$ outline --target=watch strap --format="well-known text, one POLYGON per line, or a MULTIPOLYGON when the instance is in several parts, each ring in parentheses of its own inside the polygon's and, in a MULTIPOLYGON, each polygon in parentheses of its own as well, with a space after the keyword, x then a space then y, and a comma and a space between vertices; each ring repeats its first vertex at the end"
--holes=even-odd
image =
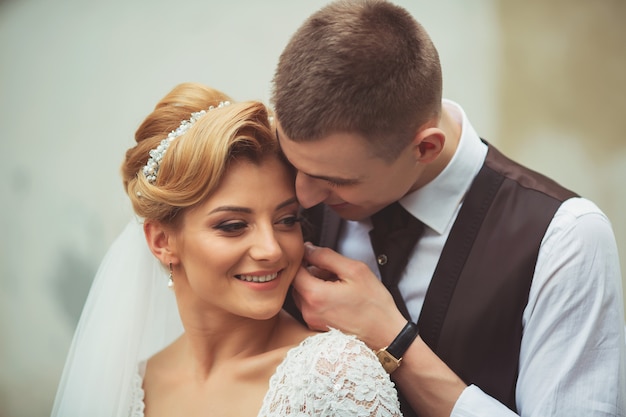
POLYGON ((397 359, 401 359, 406 351, 416 338, 418 334, 418 330, 417 325, 408 320, 408 322, 396 337, 386 349, 387 352, 397 359))

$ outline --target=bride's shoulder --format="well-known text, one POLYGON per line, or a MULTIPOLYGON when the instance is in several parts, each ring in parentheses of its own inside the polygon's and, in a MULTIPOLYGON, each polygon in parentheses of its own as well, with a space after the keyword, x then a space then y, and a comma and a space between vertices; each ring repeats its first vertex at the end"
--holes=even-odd
POLYGON ((301 345, 324 350, 337 351, 367 356, 370 357, 375 358, 373 351, 367 347, 367 345, 355 336, 344 333, 339 330, 331 328, 327 331, 314 334, 308 337, 303 342, 301 345))
POLYGON ((268 399, 269 409, 285 410, 290 409, 302 409, 311 410, 308 415, 321 415, 330 408, 335 410, 337 415, 359 415, 400 416, 397 395, 394 385, 371 349, 355 336, 345 334, 335 328, 328 331, 309 335, 297 346, 289 351, 286 358, 279 366, 271 379, 268 399))
POLYGON ((140 373, 143 378, 143 387, 145 391, 151 392, 157 387, 166 386, 169 384, 176 384, 179 380, 182 371, 180 358, 182 354, 182 346, 181 346, 180 338, 175 341, 160 351, 156 353, 140 365, 140 373))

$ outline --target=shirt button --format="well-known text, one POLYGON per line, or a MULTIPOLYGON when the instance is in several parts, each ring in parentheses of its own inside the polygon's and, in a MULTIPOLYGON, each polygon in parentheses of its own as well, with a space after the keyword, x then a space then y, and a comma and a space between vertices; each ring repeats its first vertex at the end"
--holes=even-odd
POLYGON ((388 261, 388 259, 386 255, 384 254, 380 254, 382 255, 378 255, 377 259, 377 263, 381 266, 385 265, 388 261))

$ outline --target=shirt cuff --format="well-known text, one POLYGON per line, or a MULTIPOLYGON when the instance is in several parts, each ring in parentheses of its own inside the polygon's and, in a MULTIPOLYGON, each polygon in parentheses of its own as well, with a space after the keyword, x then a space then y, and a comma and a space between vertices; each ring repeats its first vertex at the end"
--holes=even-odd
POLYGON ((481 389, 474 385, 469 385, 463 391, 455 404, 450 417, 513 417, 519 416, 507 407, 495 399, 484 393, 481 389))

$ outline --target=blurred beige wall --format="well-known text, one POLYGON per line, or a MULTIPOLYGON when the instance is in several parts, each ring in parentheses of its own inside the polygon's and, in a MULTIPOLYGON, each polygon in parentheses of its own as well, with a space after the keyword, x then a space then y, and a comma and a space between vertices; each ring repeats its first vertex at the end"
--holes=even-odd
POLYGON ((501 29, 501 72, 499 76, 498 99, 500 110, 500 123, 498 133, 498 146, 515 159, 557 180, 567 187, 592 200, 606 213, 612 223, 620 251, 623 289, 626 290, 624 275, 626 270, 626 109, 626 3, 622 0, 554 0, 549 2, 538 0, 516 2, 503 0, 497 2, 498 18, 501 29))

